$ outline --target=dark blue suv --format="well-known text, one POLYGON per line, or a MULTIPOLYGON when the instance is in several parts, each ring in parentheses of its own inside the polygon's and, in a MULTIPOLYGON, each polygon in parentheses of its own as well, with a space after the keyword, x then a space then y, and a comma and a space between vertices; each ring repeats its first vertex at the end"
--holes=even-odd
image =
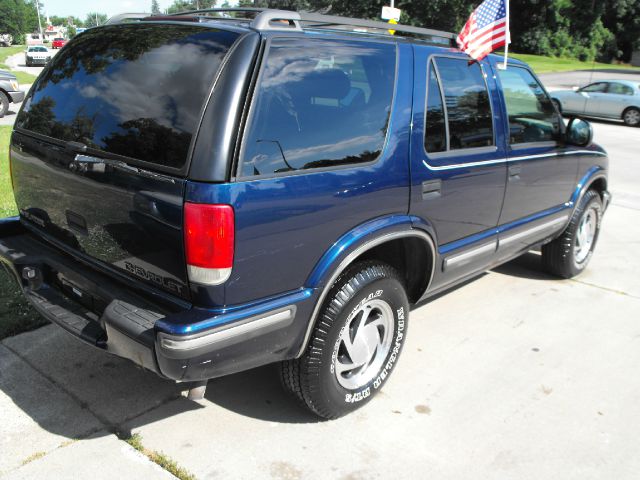
POLYGON ((411 305, 539 246, 543 264, 551 272, 567 278, 582 272, 591 258, 609 196, 607 189, 608 156, 593 141, 590 125, 575 118, 566 127, 539 80, 524 63, 512 60, 504 71, 495 56, 476 63, 452 47, 453 34, 399 25, 393 37, 382 23, 313 14, 267 10, 221 12, 212 10, 113 22, 78 35, 51 62, 32 87, 17 118, 10 149, 13 188, 21 217, 5 220, 0 227, 0 258, 20 283, 27 298, 41 314, 91 345, 128 359, 168 379, 190 383, 192 399, 203 394, 207 379, 279 361, 283 384, 306 406, 321 417, 336 418, 367 402, 382 386, 395 366, 406 336, 411 305))

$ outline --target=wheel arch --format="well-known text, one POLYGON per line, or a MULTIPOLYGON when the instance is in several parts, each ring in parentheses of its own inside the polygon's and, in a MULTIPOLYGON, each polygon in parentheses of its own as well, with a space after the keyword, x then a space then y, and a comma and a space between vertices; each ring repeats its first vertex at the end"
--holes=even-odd
POLYGON ((421 298, 430 285, 434 275, 437 251, 433 233, 424 225, 420 225, 427 228, 415 228, 413 216, 392 216, 365 223, 344 235, 326 251, 307 280, 306 286, 318 289, 320 293, 316 301, 302 345, 296 357, 301 356, 305 350, 320 310, 332 286, 340 276, 350 265, 363 260, 378 260, 388 264, 398 270, 405 282, 410 303, 415 303, 421 298))
POLYGON ((577 185, 575 190, 570 200, 570 203, 573 207, 575 209, 586 192, 591 189, 595 190, 600 195, 601 199, 604 199, 604 195, 607 190, 608 183, 607 172, 603 167, 597 165, 590 168, 580 180, 577 185))

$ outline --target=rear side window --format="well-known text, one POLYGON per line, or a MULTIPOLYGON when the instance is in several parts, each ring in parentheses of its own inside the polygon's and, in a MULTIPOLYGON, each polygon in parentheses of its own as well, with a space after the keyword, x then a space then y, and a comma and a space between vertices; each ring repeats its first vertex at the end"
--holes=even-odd
POLYGON ((495 145, 492 113, 488 90, 480 65, 476 62, 471 64, 465 59, 442 57, 436 57, 431 61, 428 71, 427 106, 425 129, 425 148, 427 152, 433 153, 451 150, 486 147, 495 145), (446 130, 445 137, 447 144, 443 144, 443 125, 446 130))
POLYGON ((425 128, 425 150, 430 153, 442 152, 447 150, 446 141, 446 129, 444 111, 444 105, 435 70, 431 61, 428 75, 427 96, 427 108, 425 128))
POLYGON ((279 173, 373 161, 381 154, 386 135, 394 89, 396 56, 395 45, 352 41, 336 41, 295 38, 295 41, 281 38, 272 40, 257 90, 243 145, 239 176, 271 175, 279 173))
POLYGON ((557 140, 561 128, 560 124, 561 120, 544 89, 527 69, 509 66, 508 70, 497 70, 502 86, 509 120, 510 136, 510 144, 551 141, 557 140))
POLYGON ((629 95, 633 95, 634 93, 633 88, 627 85, 618 83, 610 83, 607 92, 613 94, 629 95))
POLYGON ((80 142, 91 148, 140 160, 161 166, 179 169, 185 164, 190 143, 198 122, 200 111, 224 56, 237 37, 236 33, 189 25, 145 24, 107 26, 89 30, 76 38, 55 57, 52 65, 38 80, 16 123, 17 127, 60 140, 80 142))

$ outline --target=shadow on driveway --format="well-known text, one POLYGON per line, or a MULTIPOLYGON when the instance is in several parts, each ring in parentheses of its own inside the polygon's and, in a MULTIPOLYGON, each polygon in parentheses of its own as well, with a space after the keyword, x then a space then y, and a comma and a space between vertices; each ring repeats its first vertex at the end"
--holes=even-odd
MULTIPOLYGON (((0 356, 0 388, 13 404, 46 431, 72 439, 85 437, 100 432, 106 434, 114 432, 126 437, 133 430, 146 424, 205 407, 210 404, 240 415, 264 421, 291 424, 314 423, 321 421, 298 404, 296 400, 284 391, 280 384, 277 366, 270 365, 233 375, 210 380, 204 400, 197 402, 189 400, 181 394, 186 386, 166 380, 131 363, 84 344, 53 324, 37 330, 6 339, 1 343, 11 353, 0 356)), ((539 280, 556 280, 540 270, 540 254, 528 253, 521 257, 494 270, 500 274, 539 280)), ((440 295, 444 295, 482 277, 482 275, 440 295)), ((438 297, 433 297, 417 306, 425 305, 438 297)))

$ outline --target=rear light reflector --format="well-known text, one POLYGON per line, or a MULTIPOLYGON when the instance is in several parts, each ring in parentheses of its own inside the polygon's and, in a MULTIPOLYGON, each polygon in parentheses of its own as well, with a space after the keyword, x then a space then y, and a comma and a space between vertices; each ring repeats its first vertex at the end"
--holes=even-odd
POLYGON ((235 230, 233 209, 230 205, 208 204, 199 204, 186 202, 184 206, 184 227, 185 253, 189 280, 195 283, 207 285, 217 285, 225 282, 230 276, 233 264, 234 252, 234 236, 235 230))

